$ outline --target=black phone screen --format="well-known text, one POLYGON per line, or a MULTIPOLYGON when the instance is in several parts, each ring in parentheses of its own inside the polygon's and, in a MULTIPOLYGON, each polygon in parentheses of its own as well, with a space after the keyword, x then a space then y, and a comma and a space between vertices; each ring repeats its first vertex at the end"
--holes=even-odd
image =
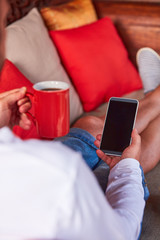
POLYGON ((119 100, 115 98, 116 99, 111 99, 109 105, 108 109, 102 137, 100 149, 105 152, 108 153, 114 153, 120 155, 121 155, 124 149, 130 145, 131 135, 134 123, 137 110, 138 101, 136 100, 122 99, 119 100))

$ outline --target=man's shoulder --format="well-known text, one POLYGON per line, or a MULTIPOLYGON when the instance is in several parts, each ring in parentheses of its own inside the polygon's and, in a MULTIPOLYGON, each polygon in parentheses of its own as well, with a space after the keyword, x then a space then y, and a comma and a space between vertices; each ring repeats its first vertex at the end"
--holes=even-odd
POLYGON ((24 165, 26 169, 30 167, 34 168, 41 169, 44 174, 45 171, 54 172, 60 172, 69 176, 76 172, 78 170, 80 162, 83 160, 80 154, 67 147, 59 142, 31 139, 32 140, 23 141, 13 135, 9 129, 4 128, 0 130, 0 153, 3 158, 1 158, 1 166, 7 164, 7 166, 12 165, 14 169, 17 167, 23 169, 24 165))

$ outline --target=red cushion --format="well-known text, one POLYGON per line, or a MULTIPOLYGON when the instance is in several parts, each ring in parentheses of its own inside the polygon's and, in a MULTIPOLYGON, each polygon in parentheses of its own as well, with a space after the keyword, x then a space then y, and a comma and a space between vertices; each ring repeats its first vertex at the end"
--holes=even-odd
MULTIPOLYGON (((32 86, 33 84, 16 68, 13 63, 8 60, 6 60, 3 67, 0 77, 0 93, 25 86, 27 87, 27 91, 32 93, 33 91, 32 86)), ((35 124, 32 121, 32 124, 30 130, 25 130, 18 126, 16 126, 13 128, 13 132, 17 135, 23 139, 35 138, 39 138, 39 137, 36 130, 35 124)), ((32 109, 30 111, 33 115, 32 109)))
POLYGON ((50 31, 50 35, 58 50, 64 65, 73 82, 82 102, 85 111, 90 111, 97 107, 102 103, 108 101, 109 98, 113 96, 121 96, 134 90, 142 88, 141 80, 135 68, 130 61, 126 50, 113 24, 109 18, 106 17, 96 22, 82 27, 73 29, 58 31, 50 31))

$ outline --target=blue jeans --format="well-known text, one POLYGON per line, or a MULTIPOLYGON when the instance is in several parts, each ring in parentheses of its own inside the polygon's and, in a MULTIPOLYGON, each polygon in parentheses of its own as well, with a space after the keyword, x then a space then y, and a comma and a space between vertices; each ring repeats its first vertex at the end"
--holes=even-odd
MULTIPOLYGON (((66 136, 54 139, 55 141, 59 141, 63 143, 63 144, 76 151, 81 153, 83 158, 89 167, 93 170, 101 164, 102 160, 100 160, 96 153, 97 148, 94 144, 95 139, 91 134, 86 131, 82 129, 76 128, 71 128, 69 133, 66 136)), ((140 165, 142 177, 142 183, 144 190, 144 200, 147 200, 149 196, 149 192, 145 179, 142 167, 140 165)))

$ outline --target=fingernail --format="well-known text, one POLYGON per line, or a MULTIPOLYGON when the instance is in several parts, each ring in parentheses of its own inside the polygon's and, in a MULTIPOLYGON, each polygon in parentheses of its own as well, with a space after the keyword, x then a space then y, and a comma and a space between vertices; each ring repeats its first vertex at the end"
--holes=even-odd
POLYGON ((26 91, 26 87, 23 87, 19 90, 23 92, 26 91))

